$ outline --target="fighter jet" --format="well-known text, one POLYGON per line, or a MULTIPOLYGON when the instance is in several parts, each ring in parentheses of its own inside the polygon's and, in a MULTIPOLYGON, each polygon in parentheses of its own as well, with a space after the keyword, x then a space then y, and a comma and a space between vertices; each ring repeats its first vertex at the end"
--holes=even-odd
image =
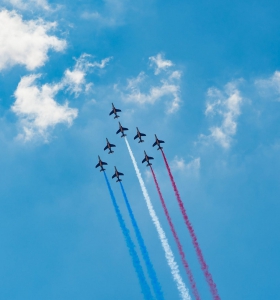
POLYGON ((107 163, 102 161, 99 155, 98 157, 99 161, 97 165, 96 164, 96 168, 99 167, 101 167, 100 172, 103 171, 105 171, 105 168, 104 170, 103 165, 107 165, 107 163))
POLYGON ((109 154, 114 153, 114 150, 113 152, 111 148, 113 147, 117 147, 113 144, 110 144, 107 138, 106 139, 107 143, 105 149, 104 147, 104 151, 108 149, 109 149, 108 155, 109 154))
POLYGON ((119 177, 119 176, 123 176, 124 174, 120 172, 119 173, 116 167, 113 168, 115 168, 115 172, 113 176, 112 177, 112 178, 117 177, 117 181, 115 182, 119 182, 122 181, 119 177))
POLYGON ((109 115, 115 114, 114 120, 115 119, 121 117, 117 115, 117 112, 122 112, 120 111, 122 110, 118 109, 115 108, 113 102, 112 105, 112 110, 109 115))
POLYGON ((141 137, 144 136, 146 136, 146 134, 140 133, 139 129, 137 128, 139 127, 136 127, 137 131, 137 133, 135 137, 134 136, 134 140, 138 138, 139 138, 139 142, 138 143, 144 142, 144 139, 143 141, 141 137))
POLYGON ((164 148, 159 145, 162 143, 166 143, 163 141, 158 139, 157 136, 158 135, 155 135, 155 139, 156 139, 155 143, 153 144, 153 148, 156 144, 158 147, 157 151, 158 150, 162 149, 164 148))
POLYGON ((146 160, 147 164, 147 166, 151 166, 152 164, 148 161, 155 158, 151 157, 149 157, 146 153, 146 151, 144 151, 145 157, 142 161, 143 164, 146 160))
POLYGON ((127 135, 123 133, 125 132, 124 131, 128 130, 128 128, 126 128, 122 127, 121 123, 119 121, 119 130, 115 133, 117 134, 121 132, 122 133, 121 137, 125 137, 127 135))

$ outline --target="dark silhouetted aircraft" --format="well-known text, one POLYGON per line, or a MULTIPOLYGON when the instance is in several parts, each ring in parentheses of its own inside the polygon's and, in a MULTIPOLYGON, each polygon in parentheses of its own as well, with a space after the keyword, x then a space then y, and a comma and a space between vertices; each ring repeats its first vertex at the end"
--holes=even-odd
POLYGON ((121 137, 125 137, 127 135, 123 133, 125 132, 124 131, 128 130, 128 128, 126 128, 122 127, 121 123, 119 121, 119 130, 115 133, 117 134, 121 132, 122 133, 121 137))
POLYGON ((109 149, 109 150, 108 154, 113 153, 114 153, 114 150, 113 152, 111 148, 113 147, 117 147, 113 144, 110 144, 107 138, 106 137, 107 144, 105 148, 104 147, 104 151, 108 149, 109 149))
POLYGON ((154 144, 153 143, 153 148, 156 144, 158 147, 157 151, 158 150, 162 149, 164 148, 159 145, 162 143, 166 143, 163 141, 158 139, 156 133, 155 136, 156 140, 154 144))
POLYGON ((109 115, 115 114, 114 120, 116 118, 117 118, 121 117, 117 115, 117 112, 122 112, 120 111, 122 110, 118 109, 115 108, 113 102, 112 105, 112 110, 109 115))
POLYGON ((143 141, 141 137, 144 136, 146 136, 146 134, 140 133, 139 129, 137 128, 139 127, 136 127, 137 131, 137 133, 135 137, 134 136, 134 140, 138 138, 139 138, 139 142, 138 143, 144 142, 144 139, 143 141))
POLYGON ((113 176, 112 177, 112 178, 117 177, 117 181, 115 182, 119 182, 122 181, 119 177, 119 176, 123 176, 124 174, 120 172, 119 173, 116 167, 115 168, 115 172, 113 176))
POLYGON ((146 153, 146 151, 144 151, 145 157, 142 161, 143 164, 146 160, 147 164, 147 166, 151 166, 152 164, 148 161, 155 158, 151 157, 149 157, 146 153))
POLYGON ((104 170, 103 165, 107 165, 107 163, 102 161, 99 155, 98 157, 99 161, 97 165, 96 164, 96 168, 99 167, 101 167, 100 172, 103 171, 105 171, 105 168, 104 170))

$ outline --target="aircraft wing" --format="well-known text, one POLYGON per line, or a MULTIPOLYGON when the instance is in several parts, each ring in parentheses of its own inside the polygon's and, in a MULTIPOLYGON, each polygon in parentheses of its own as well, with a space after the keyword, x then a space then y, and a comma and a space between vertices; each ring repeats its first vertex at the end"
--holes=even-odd
POLYGON ((104 149, 104 150, 108 149, 108 145, 106 145, 104 149))
POLYGON ((109 115, 112 115, 114 112, 114 110, 112 110, 109 115))
POLYGON ((146 136, 146 134, 142 133, 139 134, 142 136, 146 136))
POLYGON ((146 159, 145 157, 142 161, 143 164, 146 160, 146 159))
POLYGON ((110 144, 110 147, 117 147, 113 144, 110 144))
POLYGON ((156 141, 153 145, 153 148, 157 143, 156 141))
POLYGON ((107 163, 106 162, 102 162, 103 165, 107 165, 107 163))
POLYGON ((119 172, 118 173, 119 177, 121 175, 125 175, 123 173, 119 172))
POLYGON ((152 157, 148 157, 148 159, 155 159, 152 157))
POLYGON ((112 177, 112 178, 116 177, 116 175, 115 173, 112 177))
POLYGON ((115 108, 116 112, 121 112, 121 110, 120 109, 116 109, 115 108))
POLYGON ((99 163, 94 167, 96 168, 100 166, 100 163, 99 163))
POLYGON ((160 140, 159 139, 159 143, 166 143, 164 141, 160 140))
POLYGON ((136 134, 136 137, 135 135, 134 140, 138 137, 138 134, 136 134))
POLYGON ((122 127, 123 130, 128 130, 128 128, 126 128, 122 127))
POLYGON ((121 132, 121 129, 120 129, 115 133, 117 134, 121 132))

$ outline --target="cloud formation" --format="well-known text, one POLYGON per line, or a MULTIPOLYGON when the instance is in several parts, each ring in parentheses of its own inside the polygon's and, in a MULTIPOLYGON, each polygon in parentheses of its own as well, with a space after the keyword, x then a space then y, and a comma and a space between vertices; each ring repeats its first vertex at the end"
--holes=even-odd
POLYGON ((207 96, 206 108, 205 113, 206 116, 219 116, 221 119, 221 124, 218 126, 211 126, 210 129, 211 134, 207 136, 201 134, 200 138, 207 141, 213 141, 221 145, 223 148, 228 149, 230 146, 233 137, 236 133, 237 127, 237 119, 241 112, 240 109, 243 99, 240 94, 240 91, 237 89, 236 84, 231 82, 226 85, 223 92, 216 88, 212 88, 208 89, 207 96))
POLYGON ((197 176, 199 175, 200 165, 201 165, 200 161, 200 157, 196 158, 195 158, 188 163, 186 163, 184 159, 177 156, 175 156, 175 157, 171 163, 171 166, 172 170, 177 171, 186 172, 190 174, 191 175, 197 176))
POLYGON ((163 58, 161 53, 160 53, 155 56, 153 56, 149 57, 150 62, 150 66, 153 67, 155 66, 155 75, 157 75, 163 70, 165 70, 173 65, 172 61, 168 60, 166 60, 163 58))
POLYGON ((82 93, 83 88, 88 89, 90 86, 90 84, 86 84, 85 76, 90 69, 95 68, 101 69, 105 68, 107 64, 112 58, 110 57, 103 59, 100 63, 98 62, 91 62, 88 60, 92 59, 92 56, 88 54, 84 53, 77 60, 76 58, 76 63, 73 69, 74 70, 67 69, 64 74, 64 78, 62 82, 63 85, 67 86, 69 92, 73 93, 77 96, 81 91, 82 93))
POLYGON ((71 95, 73 92, 76 96, 82 92, 87 90, 88 85, 85 78, 87 70, 92 67, 103 68, 105 67, 110 58, 107 58, 101 61, 101 63, 95 62, 91 63, 86 60, 90 55, 84 54, 79 58, 77 59, 73 70, 67 69, 64 73, 63 78, 58 83, 38 85, 37 80, 41 75, 35 74, 22 77, 14 94, 16 99, 15 102, 11 108, 14 113, 19 117, 22 134, 19 136, 25 141, 29 141, 36 137, 40 137, 47 141, 48 141, 51 129, 53 129, 56 125, 61 123, 70 126, 78 114, 78 109, 69 107, 67 100, 62 106, 54 100, 59 91, 68 91, 71 95))
POLYGON ((169 70, 168 68, 172 67, 173 63, 168 60, 164 60, 161 54, 150 57, 151 64, 150 65, 154 67, 154 73, 157 77, 157 82, 160 81, 158 85, 149 84, 149 82, 154 81, 143 72, 140 72, 136 78, 132 78, 127 80, 127 85, 125 89, 126 93, 123 97, 125 101, 132 102, 136 103, 140 105, 150 104, 154 104, 160 100, 165 99, 167 100, 171 98, 171 100, 167 101, 166 106, 167 106, 166 113, 169 114, 175 113, 179 108, 181 102, 180 95, 180 86, 181 72, 177 70, 169 70), (161 72, 161 78, 158 81, 158 77, 161 72), (147 92, 143 92, 142 90, 147 90, 147 92))
POLYGON ((39 75, 29 75, 22 78, 14 94, 16 100, 12 107, 12 111, 20 118, 20 124, 22 125, 23 133, 21 136, 25 141, 29 141, 37 135, 42 136, 47 142, 49 134, 49 130, 60 123, 64 123, 70 126, 78 114, 78 109, 69 108, 67 102, 63 105, 58 104, 54 99, 56 95, 61 89, 61 84, 45 84, 41 86, 37 85, 35 80, 39 78, 39 75))
POLYGON ((5 0, 6 3, 10 3, 13 7, 22 10, 27 10, 36 7, 46 10, 50 10, 50 7, 47 1, 45 0, 9 0, 5 0))
POLYGON ((0 23, 6 26, 0 26, 0 70, 13 66, 17 64, 25 66, 29 70, 33 70, 44 65, 48 58, 48 51, 51 49, 55 51, 63 51, 66 47, 66 41, 60 39, 55 36, 47 34, 48 32, 56 27, 56 23, 52 23, 41 20, 36 20, 24 21, 20 15, 13 11, 2 10, 0 13, 0 23))
POLYGON ((95 22, 98 26, 103 27, 114 27, 122 25, 124 22, 124 17, 125 13, 128 8, 128 1, 124 0, 104 0, 104 5, 102 11, 99 11, 85 12, 82 14, 82 18, 95 22))
MULTIPOLYGON (((255 81, 255 84, 256 86, 263 96, 274 97, 272 96, 277 96, 279 97, 280 93, 280 73, 279 71, 275 71, 273 75, 268 78, 264 79, 259 79, 255 81)), ((279 98, 277 99, 280 100, 279 98)))

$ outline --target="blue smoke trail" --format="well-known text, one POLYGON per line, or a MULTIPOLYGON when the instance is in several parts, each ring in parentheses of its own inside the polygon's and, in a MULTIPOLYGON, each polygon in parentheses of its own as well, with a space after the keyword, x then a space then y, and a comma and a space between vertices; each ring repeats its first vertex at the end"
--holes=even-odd
POLYGON ((156 295, 156 298, 162 300, 164 299, 160 284, 159 284, 157 276, 151 261, 146 247, 142 236, 133 213, 123 186, 121 182, 120 183, 121 189, 131 220, 139 245, 142 255, 146 265, 149 276, 151 280, 154 291, 156 295))
POLYGON ((151 293, 150 288, 145 278, 145 276, 142 268, 140 262, 139 258, 135 249, 135 246, 130 236, 129 230, 126 226, 117 203, 109 182, 106 174, 104 170, 104 175, 107 185, 111 198, 121 229, 123 234, 125 238, 126 243, 129 250, 130 255, 132 259, 135 270, 137 274, 138 278, 144 298, 148 300, 153 299, 153 297, 151 293))

